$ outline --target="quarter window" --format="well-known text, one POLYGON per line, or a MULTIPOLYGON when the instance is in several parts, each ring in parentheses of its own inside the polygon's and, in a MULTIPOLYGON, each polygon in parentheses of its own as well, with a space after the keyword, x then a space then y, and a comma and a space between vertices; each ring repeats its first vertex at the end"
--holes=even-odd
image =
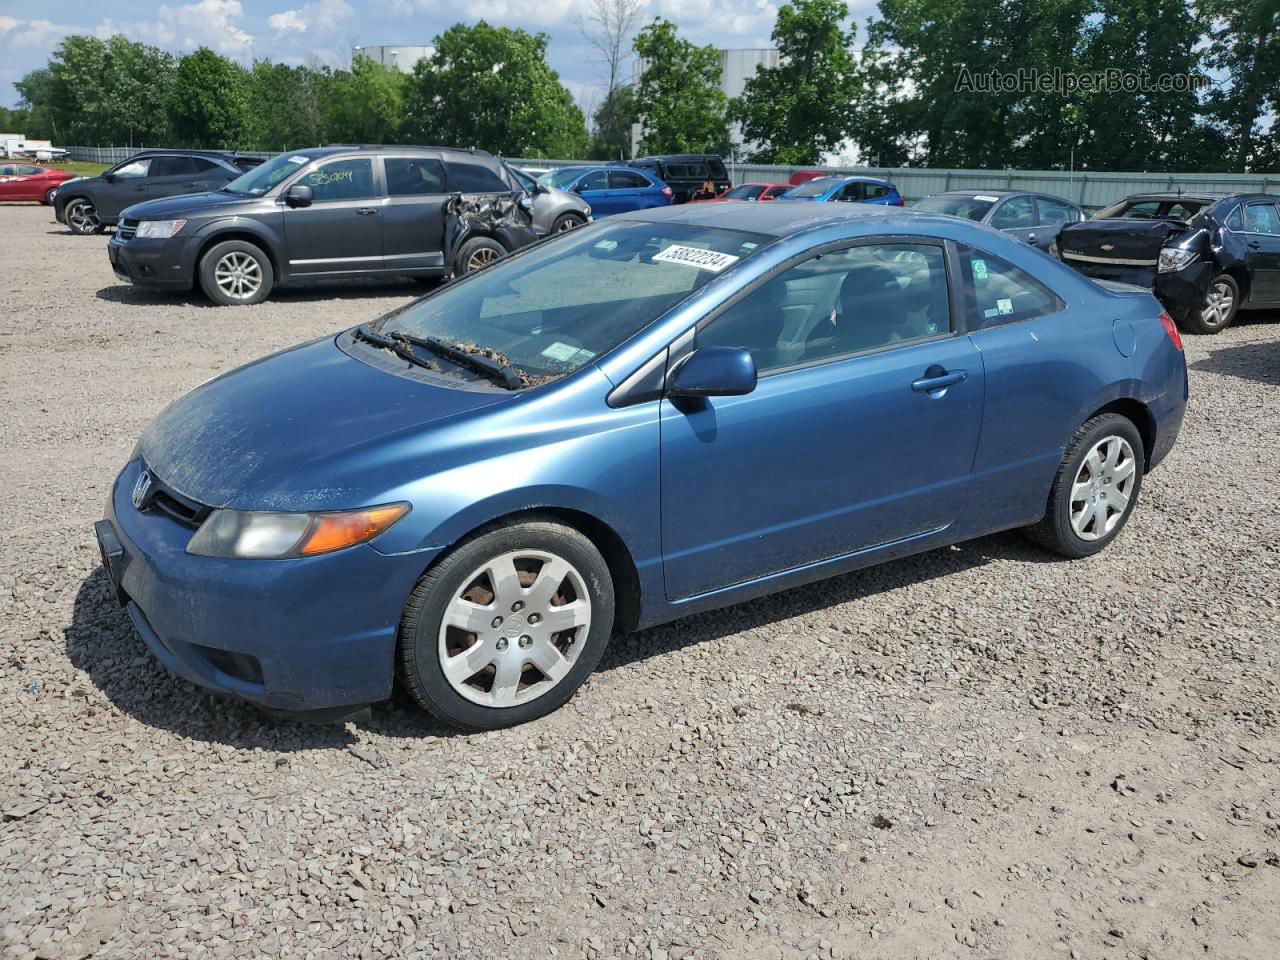
POLYGON ((436 195, 446 193, 444 165, 439 160, 428 158, 385 158, 384 163, 388 194, 393 197, 404 196, 436 195))
POLYGON ((1037 280, 1000 257, 964 244, 958 244, 962 274, 961 288, 964 294, 968 330, 973 331, 1054 313, 1064 308, 1060 298, 1037 280))
POLYGON ((811 258, 774 277, 718 316, 697 333, 698 345, 736 346, 751 351, 759 372, 765 373, 800 364, 824 361, 949 333, 951 329, 944 255, 941 246, 916 243, 877 243, 860 245, 811 258))
POLYGON ((327 163, 303 177, 299 182, 312 188, 315 202, 327 202, 365 199, 374 197, 372 166, 371 158, 353 158, 327 163))

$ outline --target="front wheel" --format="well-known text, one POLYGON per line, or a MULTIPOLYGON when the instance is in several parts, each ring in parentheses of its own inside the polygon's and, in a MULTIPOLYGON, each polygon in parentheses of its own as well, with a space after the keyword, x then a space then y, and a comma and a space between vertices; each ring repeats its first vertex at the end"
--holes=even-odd
POLYGON ((1083 558, 1099 552, 1118 536, 1136 504, 1143 477, 1145 458, 1142 438, 1132 421, 1118 414, 1104 414, 1091 419, 1081 426, 1068 444, 1050 493, 1046 513, 1042 520, 1026 530, 1028 536, 1045 548, 1070 558, 1083 558))
POLYGON ((497 527, 457 547, 422 577, 405 607, 399 633, 399 673, 403 686, 424 709, 452 725, 473 731, 510 727, 545 715, 565 704, 598 663, 613 629, 614 593, 609 568, 595 546, 577 530, 547 519, 497 527))
POLYGON ((1212 280, 1203 302, 1198 310, 1193 310, 1183 321, 1181 325, 1189 332, 1199 334, 1217 334, 1231 324, 1238 309, 1240 298, 1239 285, 1233 277, 1228 274, 1220 274, 1212 280))
POLYGON ((103 227, 100 217, 94 205, 86 199, 77 199, 70 202, 65 209, 66 222, 74 234, 85 236, 100 233, 103 227))
POLYGON ((246 241, 232 240, 216 244, 208 250, 200 260, 198 272, 201 287, 209 298, 217 305, 251 305, 265 300, 273 287, 274 273, 270 260, 262 249, 246 241))
POLYGON ((561 233, 568 232, 581 226, 586 222, 584 218, 577 214, 573 213, 566 213, 557 218, 554 223, 552 229, 552 233, 561 233))

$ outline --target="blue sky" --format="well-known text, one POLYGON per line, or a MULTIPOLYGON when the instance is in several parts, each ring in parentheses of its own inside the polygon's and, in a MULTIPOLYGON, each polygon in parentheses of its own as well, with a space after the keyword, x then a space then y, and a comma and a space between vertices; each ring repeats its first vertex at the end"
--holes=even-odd
MULTIPOLYGON (((373 0, 365 5, 352 0, 181 0, 155 5, 103 0, 88 5, 74 0, 53 0, 21 6, 14 0, 0 0, 0 104, 14 106, 18 98, 12 84, 30 70, 45 64, 61 37, 74 33, 94 33, 104 37, 117 33, 179 53, 204 45, 245 63, 263 57, 297 63, 317 59, 335 66, 348 62, 352 45, 429 43, 442 29, 455 22, 485 19, 494 24, 521 27, 550 34, 549 61, 581 104, 589 107, 596 97, 602 68, 574 25, 587 0, 454 0, 373 0)), ((767 46, 780 0, 648 0, 647 16, 662 15, 678 23, 683 33, 694 41, 725 47, 767 46)), ((850 7, 861 23, 874 8, 874 0, 852 0, 850 7)))

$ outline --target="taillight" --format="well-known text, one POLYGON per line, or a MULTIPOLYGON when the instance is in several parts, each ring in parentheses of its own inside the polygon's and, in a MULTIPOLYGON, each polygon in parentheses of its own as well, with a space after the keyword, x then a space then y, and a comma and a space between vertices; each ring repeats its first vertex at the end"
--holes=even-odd
POLYGON ((1173 345, 1179 351, 1183 351, 1183 344, 1179 332, 1175 323, 1171 317, 1167 312, 1162 312, 1159 317, 1160 322, 1173 345))
POLYGON ((661 194, 669 197, 673 195, 672 189, 668 186, 664 186, 660 191, 661 194))
POLYGON ((905 206, 905 200, 900 196, 898 196, 893 205, 901 207, 905 206))

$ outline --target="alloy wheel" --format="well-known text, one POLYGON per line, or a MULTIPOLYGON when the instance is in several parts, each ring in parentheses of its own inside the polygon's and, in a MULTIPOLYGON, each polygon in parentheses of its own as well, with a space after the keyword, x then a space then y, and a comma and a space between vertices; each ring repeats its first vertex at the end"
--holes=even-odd
POLYGON ((469 272, 481 269, 489 265, 499 259, 498 252, 486 247, 480 247, 473 252, 468 259, 467 266, 469 272))
POLYGON ((71 226, 79 233, 90 233, 100 228, 101 222, 93 205, 86 202, 81 202, 73 205, 67 214, 71 226))
POLYGON ((519 550, 499 555, 473 571, 447 606, 439 629, 438 654, 445 678, 455 692, 475 704, 500 708, 521 705, 542 696, 556 687, 571 670, 589 634, 592 611, 591 596, 579 571, 564 558, 542 550, 519 550))
POLYGON ((561 233, 568 232, 574 229, 579 225, 578 221, 571 217, 566 217, 557 224, 555 233, 561 233))
POLYGON ((1202 313, 1202 320, 1207 326, 1215 328, 1225 325, 1231 317, 1234 303, 1233 293, 1230 287, 1225 281, 1217 280, 1212 285, 1207 295, 1202 313))
POLYGON ((1130 501, 1137 475, 1135 455, 1130 443, 1122 437, 1113 435, 1103 438, 1092 447, 1081 464, 1071 489, 1069 512, 1072 529, 1083 540, 1094 541, 1106 536, 1114 529, 1123 517, 1130 501))
POLYGON ((224 255, 217 263, 214 270, 214 280, 221 291, 231 298, 239 300, 246 300, 252 298, 262 286, 262 267, 254 257, 241 251, 233 251, 224 255))

